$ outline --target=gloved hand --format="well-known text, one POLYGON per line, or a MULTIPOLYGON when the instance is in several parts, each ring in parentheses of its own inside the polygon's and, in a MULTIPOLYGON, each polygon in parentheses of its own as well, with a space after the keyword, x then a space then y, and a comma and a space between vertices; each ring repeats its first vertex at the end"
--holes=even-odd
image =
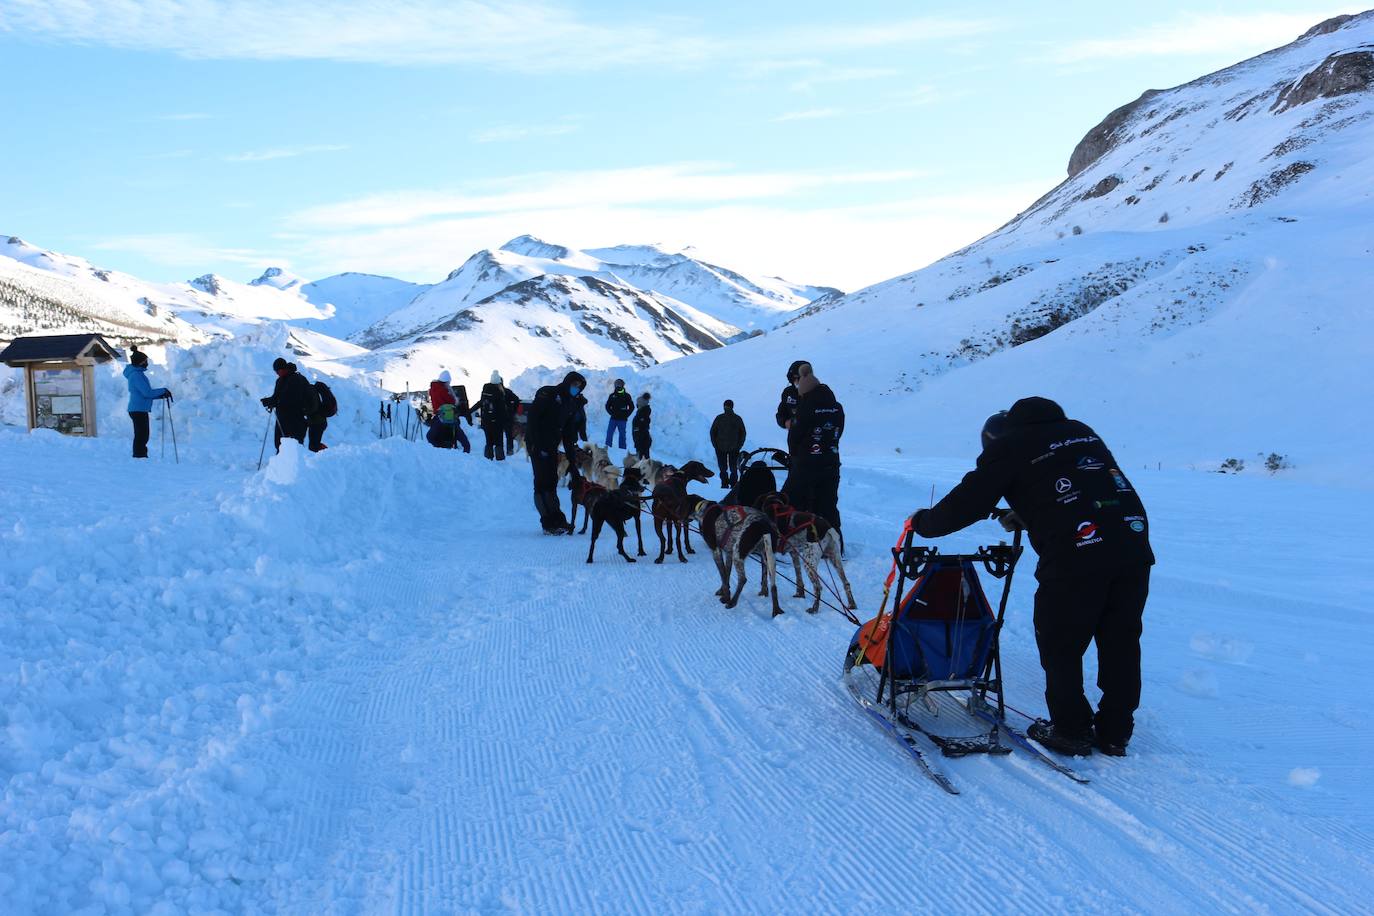
POLYGON ((917 510, 910 515, 907 520, 907 526, 911 528, 913 531, 917 530, 918 522, 918 518, 922 511, 927 511, 923 508, 917 510))
POLYGON ((1004 530, 1010 533, 1014 532, 1019 529, 1024 529, 1024 524, 1020 517, 1013 510, 1007 509, 999 515, 997 520, 1004 530))
POLYGON ((265 397, 260 399, 260 403, 264 406, 265 409, 270 411, 272 408, 272 399, 269 397, 265 397))
POLYGON ((169 403, 174 401, 173 395, 170 389, 164 389, 164 393, 161 395, 161 399, 166 399, 169 403))

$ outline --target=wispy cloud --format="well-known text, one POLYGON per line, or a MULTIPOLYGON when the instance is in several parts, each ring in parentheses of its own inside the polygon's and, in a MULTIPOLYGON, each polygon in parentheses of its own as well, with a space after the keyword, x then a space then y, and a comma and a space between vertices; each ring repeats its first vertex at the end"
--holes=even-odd
POLYGON ((332 144, 317 144, 289 147, 284 147, 230 154, 223 155, 224 161, 233 162, 260 162, 301 156, 325 152, 341 151, 350 148, 346 145, 332 144))
POLYGON ((175 113, 156 115, 151 118, 153 120, 178 122, 187 121, 206 120, 214 117, 208 113, 192 112, 187 113, 175 113))
POLYGON ((1317 22, 1344 12, 1359 12, 1358 6, 1345 9, 1313 10, 1292 13, 1262 12, 1239 14, 1189 14, 1106 38, 1095 38, 1070 41, 1046 53, 1045 58, 1061 64, 1078 64, 1131 58, 1212 55, 1230 58, 1258 53, 1291 42, 1317 22))
POLYGON ((811 92, 819 86, 830 84, 889 78, 901 75, 902 71, 890 68, 827 67, 823 67, 793 82, 789 88, 795 92, 811 92))
POLYGON ((682 163, 609 170, 535 173, 473 183, 454 189, 423 189, 372 195, 299 211, 287 220, 293 229, 323 230, 406 225, 446 217, 574 208, 600 208, 610 206, 675 206, 790 197, 824 188, 847 185, 888 184, 914 179, 920 173, 910 170, 858 172, 736 172, 719 163, 682 163))
POLYGON ((154 233, 116 236, 97 241, 92 247, 96 250, 132 253, 152 262, 172 267, 202 270, 206 264, 228 263, 257 266, 270 261, 263 252, 248 249, 216 246, 193 234, 177 233, 154 233))
POLYGON ((549 124, 525 125, 506 124, 486 128, 473 133, 472 138, 475 142, 483 143, 520 141, 535 138, 559 136, 573 133, 580 130, 580 125, 568 122, 549 124))
POLYGON ((321 59, 402 66, 460 64, 532 72, 592 70, 625 65, 682 66, 726 59, 796 58, 976 36, 996 27, 988 20, 933 16, 793 28, 743 37, 709 34, 685 19, 656 16, 593 19, 552 0, 391 0, 336 0, 328 5, 306 0, 6 0, 0 7, 0 29, 39 35, 58 40, 133 49, 167 51, 191 58, 236 59, 321 59))

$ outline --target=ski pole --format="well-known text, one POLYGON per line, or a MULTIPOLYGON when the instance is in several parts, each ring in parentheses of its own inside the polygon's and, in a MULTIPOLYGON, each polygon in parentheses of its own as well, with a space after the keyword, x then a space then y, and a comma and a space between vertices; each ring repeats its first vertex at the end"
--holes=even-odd
POLYGON ((171 405, 169 400, 165 405, 166 414, 171 431, 174 450, 174 462, 179 465, 179 454, 176 437, 175 429, 174 416, 171 411, 171 405))
POLYGON ((264 454, 265 456, 265 446, 268 436, 272 429, 275 418, 273 414, 273 408, 268 408, 269 418, 269 422, 265 431, 262 444, 260 451, 260 455, 257 469, 261 470, 264 454))
POLYGON ((160 413, 160 460, 165 460, 166 428, 166 408, 165 401, 163 401, 160 413))

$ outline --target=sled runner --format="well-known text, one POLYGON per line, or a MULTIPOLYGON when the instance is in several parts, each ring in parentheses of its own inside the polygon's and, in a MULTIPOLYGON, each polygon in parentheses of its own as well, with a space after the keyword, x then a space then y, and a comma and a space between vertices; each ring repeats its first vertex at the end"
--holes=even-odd
POLYGON ((777 471, 788 471, 789 456, 786 450, 768 447, 764 447, 741 453, 738 466, 743 469, 748 467, 756 461, 763 461, 770 470, 777 471))
POLYGON ((860 626, 846 652, 843 677, 847 689, 868 715, 899 739, 925 772, 948 792, 959 794, 953 783, 923 756, 922 741, 952 758, 973 754, 1006 755, 1018 747, 1079 782, 1087 780, 1042 753, 1006 722, 999 640, 1014 571, 1022 552, 1019 530, 1011 546, 1004 543, 967 554, 941 554, 936 547, 913 544, 914 534, 907 525, 892 552, 894 560, 878 616, 860 626), (1003 584, 995 613, 979 580, 979 568, 1003 584), (889 592, 893 597, 891 614, 885 613, 889 592))

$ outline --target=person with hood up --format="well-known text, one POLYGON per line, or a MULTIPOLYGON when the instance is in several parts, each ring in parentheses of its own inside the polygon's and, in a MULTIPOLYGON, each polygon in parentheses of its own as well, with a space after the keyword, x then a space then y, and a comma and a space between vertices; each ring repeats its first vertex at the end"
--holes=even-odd
POLYGON ((810 363, 796 363, 796 388, 798 395, 795 412, 788 425, 789 473, 782 492, 793 507, 816 514, 826 519, 837 530, 841 528, 838 501, 841 462, 839 447, 845 424, 844 410, 828 386, 819 382, 810 363))
POLYGON ((127 408, 133 427, 133 439, 132 458, 148 458, 147 446, 150 436, 150 410, 154 400, 172 400, 172 392, 166 388, 152 388, 146 377, 148 356, 135 348, 130 351, 130 364, 122 371, 128 385, 129 397, 127 408))
POLYGON ((608 450, 612 445, 613 434, 618 433, 619 448, 626 449, 626 440, 627 422, 633 413, 635 406, 633 399, 626 389, 624 379, 615 379, 613 392, 609 395, 604 407, 609 417, 605 438, 605 446, 608 450))
POLYGON ((298 372, 295 364, 279 357, 273 361, 272 367, 277 376, 273 394, 259 400, 269 412, 275 410, 276 415, 274 445, 278 452, 283 438, 290 438, 304 444, 310 422, 319 411, 319 398, 312 384, 298 372))
POLYGON ((503 381, 499 371, 493 371, 489 382, 482 387, 478 409, 481 428, 485 439, 483 454, 487 459, 501 461, 506 457, 506 440, 509 435, 511 419, 503 381))
POLYGON ((521 398, 508 387, 503 387, 503 391, 507 410, 508 422, 505 428, 506 446, 506 455, 513 455, 515 448, 515 435, 517 425, 522 422, 521 413, 521 398))
POLYGON ((728 489, 739 482, 739 456, 746 439, 746 426, 741 417, 734 412, 734 404, 732 400, 725 400, 723 404, 723 412, 715 418, 710 429, 710 438, 718 460, 722 487, 728 489))
POLYGON ((533 472, 534 501, 543 531, 552 535, 571 534, 573 530, 561 508, 558 493, 558 452, 561 445, 569 460, 569 474, 575 478, 580 475, 576 467, 577 399, 585 388, 586 380, 581 374, 574 371, 567 373, 561 384, 539 387, 529 409, 526 434, 526 442, 533 472))
POLYGON ((464 386, 451 387, 451 373, 445 369, 431 382, 429 391, 431 404, 434 414, 426 438, 434 447, 453 448, 460 446, 466 454, 471 452, 471 445, 460 424, 460 419, 466 419, 469 426, 473 425, 470 407, 464 386))
POLYGON ((775 413, 775 419, 779 428, 788 429, 793 421, 796 411, 799 395, 796 385, 800 366, 809 364, 803 360, 797 360, 790 365, 786 376, 788 384, 782 391, 777 409, 775 413))
POLYGON ((649 392, 642 392, 636 400, 636 410, 632 422, 632 437, 635 451, 639 458, 647 460, 650 456, 650 450, 652 443, 651 430, 651 415, 650 396, 649 392))
POLYGON ((1050 718, 1033 723, 1027 734, 1056 753, 1090 755, 1093 747, 1111 756, 1125 756, 1141 694, 1140 637, 1153 557, 1144 505, 1103 440, 1087 425, 1067 418, 1060 405, 1044 397, 1026 397, 988 419, 982 431, 982 453, 961 482, 933 507, 915 512, 910 519, 915 532, 923 538, 943 537, 988 517, 1003 498, 1011 510, 996 513, 1007 531, 1024 528, 1037 555, 1034 631, 1046 682, 1045 698, 1050 718), (1092 642, 1096 642, 1101 699, 1095 714, 1084 694, 1082 657, 1092 642))

